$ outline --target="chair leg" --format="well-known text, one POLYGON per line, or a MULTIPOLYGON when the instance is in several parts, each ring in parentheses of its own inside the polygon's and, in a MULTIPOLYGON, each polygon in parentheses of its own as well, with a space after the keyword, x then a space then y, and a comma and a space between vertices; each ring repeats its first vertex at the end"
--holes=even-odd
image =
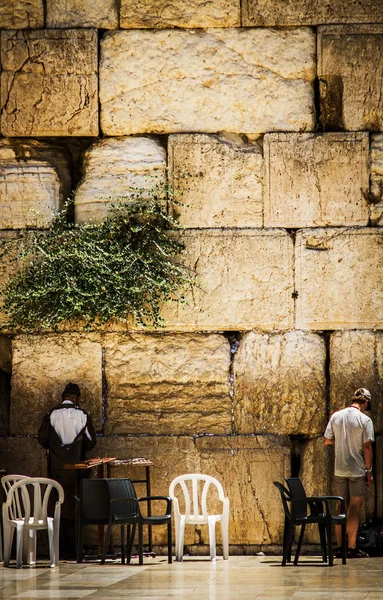
POLYGON ((210 547, 210 560, 214 560, 216 557, 216 544, 215 527, 216 523, 214 519, 208 518, 209 539, 210 547))
POLYGON ((291 560, 291 548, 293 539, 294 527, 293 522, 287 519, 285 522, 285 526, 283 544, 283 551, 282 566, 285 566, 287 561, 290 562, 291 560))
POLYGON ((109 544, 110 537, 112 524, 113 523, 109 522, 104 542, 103 551, 101 559, 101 564, 104 564, 105 562, 107 552, 109 544))
POLYGON ((121 545, 121 564, 124 564, 125 562, 125 538, 124 525, 121 525, 120 529, 121 545))
POLYGON ((23 535, 24 523, 17 523, 16 528, 16 565, 17 569, 22 567, 22 563, 23 541, 23 535))
POLYGON ((223 544, 223 559, 228 561, 229 557, 229 546, 228 525, 228 520, 226 519, 222 519, 221 522, 222 546, 223 544))
POLYGON ((176 561, 182 561, 183 559, 184 536, 185 526, 185 518, 182 514, 179 520, 176 519, 176 561))
POLYGON ((130 531, 131 526, 129 524, 128 527, 128 531, 127 538, 128 536, 127 545, 127 564, 130 564, 131 560, 133 545, 135 536, 136 528, 136 524, 134 523, 132 527, 132 531, 130 531))
POLYGON ((170 520, 167 526, 167 531, 168 553, 168 563, 171 564, 172 562, 172 533, 171 522, 170 520))
POLYGON ((294 561, 294 562, 295 567, 298 563, 301 547, 305 530, 305 524, 302 524, 299 538, 295 556, 294 561))
POLYGON ((4 567, 9 567, 10 559, 11 558, 12 544, 14 535, 14 531, 15 531, 13 527, 4 527, 3 529, 4 541, 4 559, 3 563, 4 567))
POLYGON ((332 567, 333 565, 333 553, 332 532, 332 524, 331 519, 328 519, 326 525, 327 536, 328 554, 329 566, 332 567))
POLYGON ((55 544, 54 535, 53 522, 48 520, 47 527, 49 546, 49 552, 51 567, 54 567, 56 563, 55 562, 55 544))
POLYGON ((341 532, 342 538, 341 536, 342 548, 342 564, 346 564, 347 551, 346 534, 346 525, 344 522, 341 527, 341 532))
POLYGON ((322 555, 323 562, 327 562, 327 557, 326 536, 326 529, 324 524, 323 523, 319 523, 318 525, 320 537, 320 540, 322 555))
POLYGON ((143 527, 142 523, 139 522, 138 525, 138 533, 139 553, 139 565, 143 565, 143 527))

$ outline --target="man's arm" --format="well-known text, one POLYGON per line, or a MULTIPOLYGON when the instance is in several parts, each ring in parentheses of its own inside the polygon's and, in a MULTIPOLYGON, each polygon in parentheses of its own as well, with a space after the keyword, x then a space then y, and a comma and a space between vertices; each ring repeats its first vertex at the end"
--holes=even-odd
POLYGON ((335 440, 334 439, 330 439, 325 437, 324 440, 324 445, 333 445, 335 444, 335 440))
POLYGON ((364 459, 367 472, 366 471, 367 479, 367 484, 369 487, 372 483, 373 479, 372 470, 373 452, 371 440, 363 444, 363 447, 364 459))
POLYGON ((50 418, 50 413, 48 413, 48 414, 44 416, 40 425, 38 433, 38 441, 41 446, 45 449, 49 449, 49 440, 50 418))

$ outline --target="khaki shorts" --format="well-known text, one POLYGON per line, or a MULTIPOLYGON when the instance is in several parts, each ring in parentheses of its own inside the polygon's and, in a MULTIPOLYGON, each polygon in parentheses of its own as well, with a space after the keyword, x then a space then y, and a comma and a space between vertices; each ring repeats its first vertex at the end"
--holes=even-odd
POLYGON ((336 495, 341 496, 345 499, 346 503, 348 503, 351 496, 354 497, 360 497, 367 498, 369 488, 368 487, 364 476, 355 478, 350 478, 344 477, 334 476, 334 486, 336 495))

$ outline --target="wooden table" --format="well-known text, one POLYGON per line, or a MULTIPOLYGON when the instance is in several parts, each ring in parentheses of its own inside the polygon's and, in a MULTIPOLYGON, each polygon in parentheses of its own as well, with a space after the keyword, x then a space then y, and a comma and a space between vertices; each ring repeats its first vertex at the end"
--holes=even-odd
MULTIPOLYGON (((72 470, 83 471, 96 467, 97 478, 104 478, 104 466, 116 460, 116 457, 99 458, 88 459, 81 463, 69 464, 64 465, 64 469, 72 470)), ((99 553, 101 555, 104 541, 104 525, 98 525, 98 547, 99 553)), ((75 494, 78 498, 79 494, 79 484, 80 480, 79 476, 76 476, 75 483, 75 494)), ((75 515, 75 538, 77 541, 77 509, 75 515)))
MULTIPOLYGON (((110 479, 113 467, 145 467, 145 478, 141 479, 130 479, 134 483, 146 483, 146 496, 151 496, 150 468, 155 463, 143 457, 124 459, 117 459, 114 457, 100 458, 89 459, 81 463, 64 465, 64 469, 77 470, 85 470, 97 467, 97 478, 105 478, 105 469, 104 465, 106 465, 106 477, 110 479)), ((98 541, 99 551, 103 547, 104 531, 104 526, 98 525, 98 541)), ((148 526, 148 549, 151 554, 153 550, 152 539, 152 531, 151 526, 148 526)), ((149 499, 147 505, 148 516, 151 516, 151 504, 149 499)), ((78 497, 79 485, 79 477, 76 477, 76 494, 78 497)), ((76 527, 77 530, 77 522, 76 527)))

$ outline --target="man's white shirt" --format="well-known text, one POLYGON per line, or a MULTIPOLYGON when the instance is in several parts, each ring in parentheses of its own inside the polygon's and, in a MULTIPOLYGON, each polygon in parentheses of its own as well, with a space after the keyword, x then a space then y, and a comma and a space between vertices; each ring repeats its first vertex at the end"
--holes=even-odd
MULTIPOLYGON (((73 405, 73 408, 68 408, 56 409, 51 413, 50 420, 51 424, 54 428, 62 444, 64 445, 72 443, 80 432, 85 426, 87 422, 87 415, 81 410, 75 408, 72 402, 66 399, 62 404, 68 405, 73 405)), ((85 432, 89 440, 92 440, 87 428, 86 427, 85 432)))

